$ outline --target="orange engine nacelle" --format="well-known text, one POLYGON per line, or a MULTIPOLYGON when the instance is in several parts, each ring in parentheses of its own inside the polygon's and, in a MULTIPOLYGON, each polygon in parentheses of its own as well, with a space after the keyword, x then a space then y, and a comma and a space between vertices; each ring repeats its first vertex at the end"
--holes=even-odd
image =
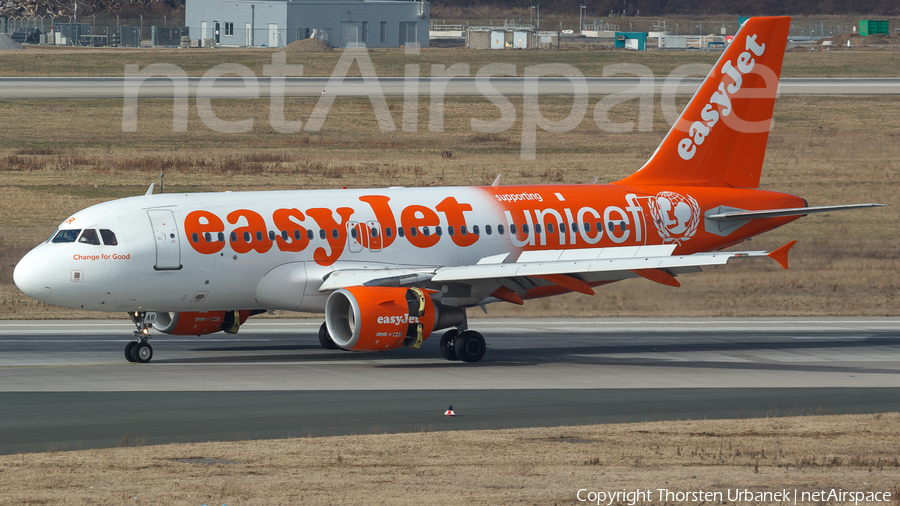
POLYGON ((325 306, 326 325, 330 335, 335 344, 344 349, 358 351, 377 351, 398 348, 402 346, 416 347, 423 341, 434 331, 460 324, 464 318, 464 309, 445 306, 433 301, 427 292, 414 288, 361 286, 338 289, 330 295, 325 306))
POLYGON ((178 335, 203 335, 223 331, 227 333, 236 333, 250 315, 250 311, 212 311, 208 312, 177 312, 173 313, 163 312, 157 313, 157 319, 153 326, 157 331, 167 334, 178 335))

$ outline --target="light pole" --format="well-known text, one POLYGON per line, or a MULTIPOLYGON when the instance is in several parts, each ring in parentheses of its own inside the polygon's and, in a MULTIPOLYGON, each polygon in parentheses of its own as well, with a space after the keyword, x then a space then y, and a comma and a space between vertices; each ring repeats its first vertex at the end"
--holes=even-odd
POLYGON ((584 25, 584 19, 586 16, 586 5, 582 4, 580 7, 579 16, 579 34, 582 34, 584 25))

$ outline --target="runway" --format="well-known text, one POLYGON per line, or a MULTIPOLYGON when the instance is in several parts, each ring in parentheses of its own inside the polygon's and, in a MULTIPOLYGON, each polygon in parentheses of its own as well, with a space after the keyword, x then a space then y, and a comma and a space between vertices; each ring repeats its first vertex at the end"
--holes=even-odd
MULTIPOLYGON (((498 77, 477 80, 473 77, 435 78, 414 78, 408 83, 404 77, 381 77, 376 79, 378 87, 360 78, 346 78, 331 82, 325 77, 285 78, 283 97, 320 97, 324 89, 329 96, 368 96, 379 92, 385 96, 403 96, 414 91, 421 98, 435 95, 452 96, 523 96, 526 91, 526 77, 498 77)), ((111 98, 122 99, 126 93, 126 79, 122 77, 0 77, 0 99, 57 98, 111 98)), ((777 92, 782 95, 900 95, 900 78, 827 78, 781 78, 777 92)), ((675 78, 657 77, 646 79, 643 83, 637 77, 584 77, 585 88, 590 95, 608 95, 614 93, 625 92, 636 95, 661 94, 689 96, 694 94, 702 82, 702 77, 675 78)), ((188 77, 182 82, 189 97, 228 98, 272 97, 272 79, 267 77, 251 77, 247 83, 241 77, 225 76, 214 80, 197 77, 188 77)), ((175 91, 171 79, 164 77, 149 77, 142 80, 129 81, 128 87, 140 85, 139 96, 145 98, 173 98, 175 91)), ((529 88, 529 94, 570 96, 575 93, 572 83, 568 78, 540 77, 529 88)), ((128 91, 134 97, 135 91, 128 91)))
POLYGON ((318 320, 250 320, 237 335, 186 337, 154 335, 154 360, 146 365, 125 363, 123 351, 132 327, 124 321, 0 321, 0 453, 116 446, 125 433, 146 438, 146 443, 319 435, 560 425, 663 419, 751 417, 804 412, 846 413, 900 411, 900 318, 833 318, 829 319, 628 319, 525 320, 471 319, 470 326, 484 333, 489 347, 485 358, 477 364, 451 363, 440 358, 435 335, 418 351, 405 349, 373 354, 323 350, 317 340, 318 320), (450 403, 460 416, 449 419, 441 415, 450 403))

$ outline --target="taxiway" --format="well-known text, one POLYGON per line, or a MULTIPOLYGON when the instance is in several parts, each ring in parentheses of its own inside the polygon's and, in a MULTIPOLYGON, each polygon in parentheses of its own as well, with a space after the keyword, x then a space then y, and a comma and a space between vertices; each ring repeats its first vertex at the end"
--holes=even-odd
POLYGON ((150 443, 362 433, 562 425, 662 419, 749 417, 812 412, 835 413, 900 411, 900 318, 809 319, 691 319, 471 320, 470 325, 485 335, 489 349, 484 359, 475 365, 443 361, 433 337, 418 352, 404 349, 380 353, 358 353, 323 350, 317 343, 318 321, 265 319, 249 321, 237 335, 187 336, 153 336, 154 360, 145 365, 127 363, 122 355, 132 327, 125 321, 0 321, 0 453, 115 446, 127 432, 150 443), (450 403, 460 416, 449 419, 441 415, 450 403))

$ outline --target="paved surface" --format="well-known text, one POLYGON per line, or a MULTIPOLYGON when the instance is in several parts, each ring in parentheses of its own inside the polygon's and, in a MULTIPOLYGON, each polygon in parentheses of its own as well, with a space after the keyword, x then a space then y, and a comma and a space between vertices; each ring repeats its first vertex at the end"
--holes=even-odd
MULTIPOLYGON (((25 98, 123 98, 125 90, 125 79, 121 77, 47 77, 41 78, 24 77, 20 78, 0 78, 0 99, 25 98)), ((900 94, 900 78, 782 78, 779 85, 779 93, 807 95, 824 94, 860 95, 900 94)), ((429 97, 433 90, 444 89, 444 96, 493 95, 522 96, 524 92, 524 77, 490 78, 490 85, 479 91, 474 77, 463 78, 419 78, 417 85, 419 97, 429 97)), ((374 92, 372 87, 360 78, 346 78, 340 84, 328 85, 329 78, 310 77, 306 78, 286 78, 284 97, 321 96, 323 89, 331 96, 366 96, 374 92)), ((617 92, 646 93, 660 94, 666 88, 669 95, 673 92, 665 86, 666 77, 653 78, 653 87, 636 88, 640 83, 639 79, 626 77, 614 78, 586 77, 585 81, 590 95, 605 95, 617 92)), ((221 77, 209 86, 204 85, 202 96, 214 98, 236 98, 257 96, 255 92, 248 92, 241 77, 221 77)), ((172 98, 174 90, 171 79, 151 77, 143 81, 140 88, 140 96, 148 98, 172 98)), ((548 77, 538 79, 537 93, 541 95, 572 95, 574 90, 569 79, 548 77)), ((405 78, 382 77, 378 80, 382 93, 387 96, 404 96, 405 78)), ((693 95, 703 79, 694 77, 670 83, 677 95, 693 95)), ((258 97, 271 97, 271 78, 258 77, 253 80, 258 87, 258 97)), ((195 97, 201 81, 199 77, 187 78, 188 96, 195 97)))
POLYGON ((149 443, 360 433, 560 425, 662 419, 746 417, 805 412, 851 413, 900 410, 900 319, 722 319, 472 320, 471 326, 485 334, 489 352, 479 364, 450 363, 440 358, 436 339, 429 339, 421 351, 401 350, 372 354, 322 350, 316 339, 317 321, 251 320, 238 335, 194 337, 154 336, 155 359, 147 365, 127 364, 122 353, 131 331, 130 323, 111 321, 0 322, 0 453, 116 446, 126 432, 149 443), (441 416, 450 403, 460 415, 455 419, 441 416))

